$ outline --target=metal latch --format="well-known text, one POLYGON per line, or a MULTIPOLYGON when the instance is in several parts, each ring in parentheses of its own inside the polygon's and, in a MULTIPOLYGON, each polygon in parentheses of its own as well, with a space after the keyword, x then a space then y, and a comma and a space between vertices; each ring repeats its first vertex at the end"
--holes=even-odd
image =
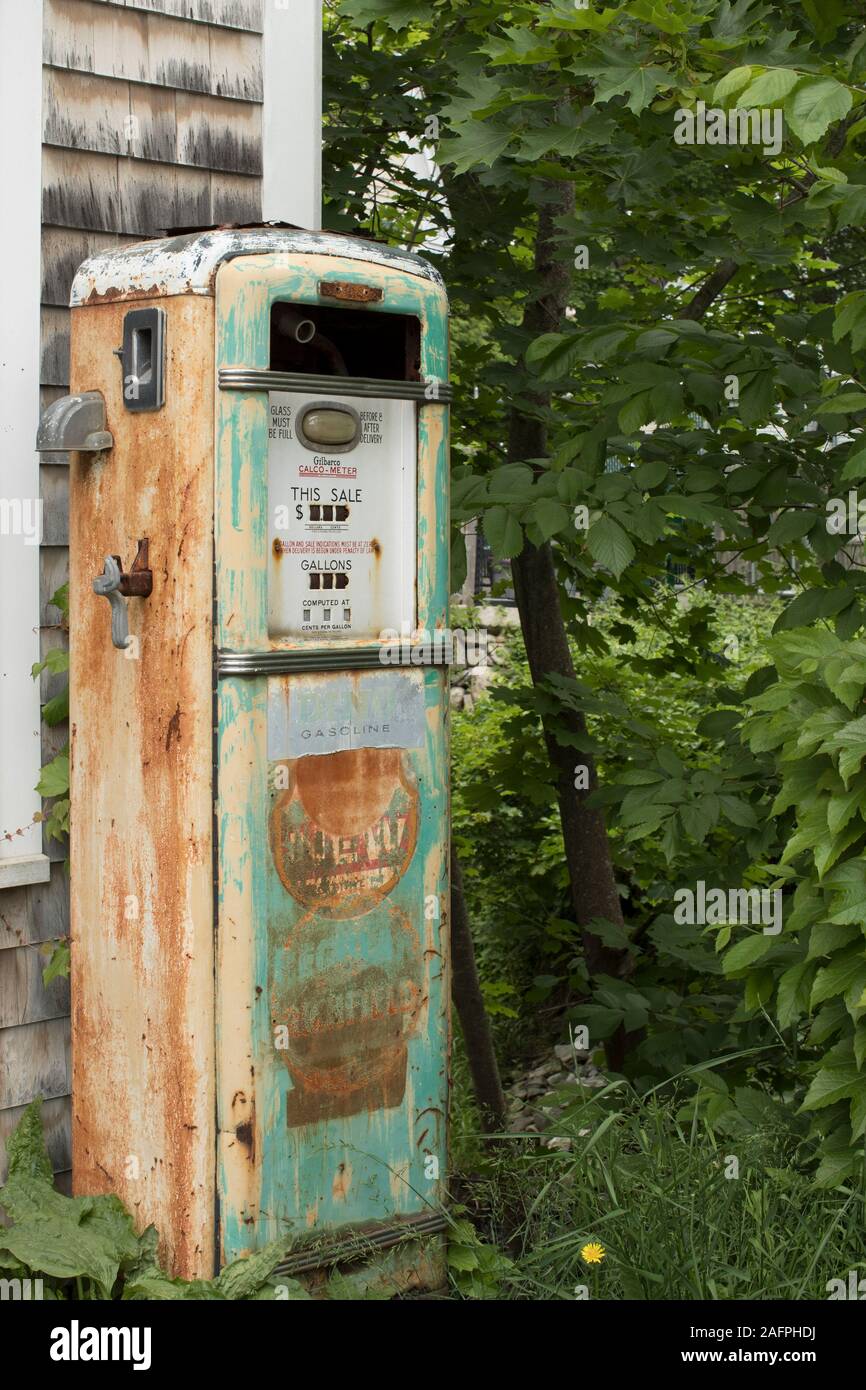
POLYGON ((139 540, 137 553, 130 571, 124 574, 121 557, 116 555, 105 557, 104 572, 93 581, 93 590, 96 594, 107 598, 111 606, 111 633, 113 645, 122 650, 130 645, 127 608, 123 597, 150 597, 153 587, 153 575, 149 565, 149 538, 139 540))
POLYGON ((165 383, 165 332, 166 314, 163 308, 133 309, 124 315, 123 346, 115 351, 122 364, 124 406, 130 412, 156 411, 163 406, 165 383))

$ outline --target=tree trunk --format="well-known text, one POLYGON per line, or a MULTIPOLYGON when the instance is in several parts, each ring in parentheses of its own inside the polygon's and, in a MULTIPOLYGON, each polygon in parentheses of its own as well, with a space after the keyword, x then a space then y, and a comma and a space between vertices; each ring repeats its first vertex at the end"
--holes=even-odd
POLYGON ((504 1131, 507 1121, 506 1106, 488 1017, 480 988, 460 866, 455 845, 451 840, 451 927, 452 995, 459 1016, 475 1093, 485 1133, 504 1131))
MULTIPOLYGON (((623 920, 603 814, 585 803, 598 782, 593 756, 558 742, 549 719, 542 723, 548 754, 557 777, 557 793, 574 913, 583 931, 584 952, 590 976, 608 975, 626 979, 633 971, 633 959, 627 951, 605 946, 586 926, 598 917, 622 926, 623 920), (586 789, 575 787, 577 767, 586 768, 586 789)), ((573 680, 575 672, 562 615, 553 553, 550 545, 535 546, 526 538, 522 552, 511 562, 515 593, 532 681, 536 685, 552 673, 573 680)), ((574 186, 565 182, 547 186, 539 215, 535 260, 537 296, 526 305, 523 324, 533 335, 561 330, 571 282, 570 262, 557 252, 555 219, 573 212, 574 186)), ((529 408, 512 407, 509 420, 508 462, 521 462, 547 455, 547 429, 543 418, 551 396, 542 392, 524 392, 529 408)), ((639 1035, 628 1035, 622 1027, 604 1044, 609 1067, 620 1071, 626 1051, 639 1035)), ((563 710, 557 721, 582 740, 586 738, 586 724, 582 713, 563 710)))

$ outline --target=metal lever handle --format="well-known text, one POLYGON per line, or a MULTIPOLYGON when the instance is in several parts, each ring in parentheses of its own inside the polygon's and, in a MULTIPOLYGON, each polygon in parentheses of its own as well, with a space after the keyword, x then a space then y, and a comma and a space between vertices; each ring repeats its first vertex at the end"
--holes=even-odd
POLYGON ((111 606, 111 633, 113 645, 122 650, 126 649, 130 642, 126 604, 119 591, 121 583, 121 568, 116 559, 110 555, 105 558, 104 573, 94 580, 92 586, 95 593, 107 598, 111 606))
POLYGON ((124 572, 121 556, 106 556, 104 573, 93 581, 93 589, 96 594, 106 597, 111 605, 111 632, 114 646, 122 650, 128 648, 133 639, 129 635, 127 610, 124 598, 133 597, 146 598, 151 595, 153 588, 153 575, 149 565, 149 538, 139 539, 137 552, 129 573, 124 572))

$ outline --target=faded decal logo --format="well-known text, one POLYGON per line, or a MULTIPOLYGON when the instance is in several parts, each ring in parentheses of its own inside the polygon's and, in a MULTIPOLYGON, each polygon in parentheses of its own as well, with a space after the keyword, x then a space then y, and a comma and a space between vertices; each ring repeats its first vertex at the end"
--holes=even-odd
POLYGON ((405 1096, 408 1040, 417 1030, 422 997, 423 971, 418 937, 404 912, 386 905, 356 921, 329 920, 311 912, 302 919, 273 959, 272 1013, 278 1035, 284 1034, 276 1053, 289 1071, 294 1086, 287 1096, 287 1122, 293 1126, 399 1106, 405 1096))
POLYGON ((327 909, 333 916, 354 917, 369 911, 391 891, 408 868, 416 847, 418 831, 418 787, 407 758, 400 750, 366 748, 285 762, 282 766, 288 782, 287 789, 275 797, 270 817, 270 839, 273 861, 283 886, 302 905, 327 909))

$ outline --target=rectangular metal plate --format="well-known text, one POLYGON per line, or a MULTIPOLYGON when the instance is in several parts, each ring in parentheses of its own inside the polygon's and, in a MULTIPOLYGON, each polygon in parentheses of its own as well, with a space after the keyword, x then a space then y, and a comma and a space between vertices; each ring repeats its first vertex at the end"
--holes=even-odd
POLYGON ((420 675, 392 671, 346 675, 323 682, 320 678, 295 677, 290 683, 280 679, 269 680, 268 735, 268 756, 270 760, 327 754, 357 748, 414 748, 423 746, 425 731, 423 680, 420 675))

